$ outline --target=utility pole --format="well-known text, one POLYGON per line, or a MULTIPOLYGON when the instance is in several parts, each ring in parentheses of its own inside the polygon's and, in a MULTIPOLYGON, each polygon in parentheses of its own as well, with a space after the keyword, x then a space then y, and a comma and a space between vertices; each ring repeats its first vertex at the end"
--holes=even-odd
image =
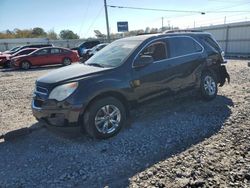
POLYGON ((108 16, 107 5, 106 0, 104 0, 105 14, 106 20, 107 34, 107 38, 109 44, 110 42, 110 36, 109 25, 108 16))
POLYGON ((162 17, 162 33, 163 31, 163 25, 164 17, 162 17))
POLYGON ((226 24, 226 15, 224 18, 224 24, 226 24))

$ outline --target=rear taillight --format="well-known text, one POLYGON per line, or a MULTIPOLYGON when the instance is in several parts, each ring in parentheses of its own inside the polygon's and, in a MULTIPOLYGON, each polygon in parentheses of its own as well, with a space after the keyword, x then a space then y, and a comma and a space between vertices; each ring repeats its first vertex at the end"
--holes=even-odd
POLYGON ((222 50, 221 55, 222 59, 225 60, 225 57, 224 59, 225 55, 225 52, 223 51, 222 50))
POLYGON ((225 59, 225 52, 223 51, 221 52, 222 64, 228 63, 227 62, 225 59))

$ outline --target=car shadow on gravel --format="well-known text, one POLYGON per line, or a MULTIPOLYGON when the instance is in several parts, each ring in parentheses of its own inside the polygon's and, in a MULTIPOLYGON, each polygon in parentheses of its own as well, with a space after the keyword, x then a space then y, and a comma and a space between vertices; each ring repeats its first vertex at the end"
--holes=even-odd
POLYGON ((233 104, 232 100, 224 96, 219 95, 215 100, 207 102, 198 99, 194 96, 179 96, 171 98, 162 97, 142 105, 138 108, 131 111, 130 123, 116 136, 107 140, 96 140, 80 134, 79 130, 74 133, 70 132, 70 135, 66 132, 42 128, 14 141, 4 142, 0 143, 0 169, 5 169, 4 173, 0 174, 0 184, 2 179, 6 182, 12 182, 11 177, 25 177, 25 182, 24 186, 52 186, 66 187, 65 185, 75 187, 102 187, 106 185, 110 187, 126 187, 129 183, 129 178, 142 171, 154 164, 166 159, 183 151, 211 136, 217 133, 231 114, 230 108, 233 104), (17 169, 17 173, 13 173, 13 169, 17 169), (24 165, 29 163, 28 167, 24 165))

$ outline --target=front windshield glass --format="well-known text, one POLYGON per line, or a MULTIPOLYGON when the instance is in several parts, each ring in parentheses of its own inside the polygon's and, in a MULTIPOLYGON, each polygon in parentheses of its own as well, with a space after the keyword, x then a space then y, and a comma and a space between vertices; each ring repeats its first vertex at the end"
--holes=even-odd
POLYGON ((85 64, 89 65, 93 65, 101 67, 116 67, 122 64, 126 57, 143 41, 137 40, 119 40, 114 42, 113 42, 107 46, 97 53, 95 55, 85 62, 85 64))
POLYGON ((18 47, 15 47, 9 50, 10 51, 15 51, 20 48, 20 46, 16 46, 18 47))

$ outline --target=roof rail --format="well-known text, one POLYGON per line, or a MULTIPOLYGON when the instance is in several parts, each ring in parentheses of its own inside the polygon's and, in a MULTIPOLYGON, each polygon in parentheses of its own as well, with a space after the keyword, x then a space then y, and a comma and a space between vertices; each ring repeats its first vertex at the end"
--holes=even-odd
POLYGON ((151 33, 137 33, 136 36, 143 35, 158 34, 158 32, 153 32, 151 33))
POLYGON ((187 29, 182 29, 184 30, 179 29, 181 30, 167 30, 162 33, 171 33, 184 32, 204 32, 201 30, 187 29))

